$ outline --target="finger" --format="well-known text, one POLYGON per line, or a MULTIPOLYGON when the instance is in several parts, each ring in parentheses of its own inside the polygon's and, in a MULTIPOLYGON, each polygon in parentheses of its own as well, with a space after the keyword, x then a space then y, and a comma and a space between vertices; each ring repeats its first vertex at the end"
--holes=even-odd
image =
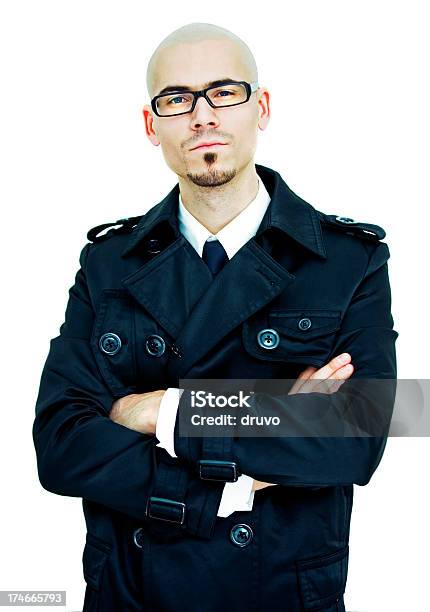
POLYGON ((333 378, 335 373, 338 369, 342 368, 351 362, 351 355, 348 353, 343 353, 334 358, 327 364, 321 368, 316 371, 311 377, 313 379, 322 379, 333 378))
POLYGON ((330 379, 310 379, 305 382, 299 390, 298 393, 302 393, 321 392, 321 393, 328 392, 330 379))
POLYGON ((316 379, 312 379, 310 378, 303 383, 297 391, 297 393, 310 393, 313 389, 313 388, 319 384, 320 380, 316 379))
POLYGON ((324 380, 316 379, 310 379, 309 384, 309 388, 312 388, 314 390, 327 390, 331 388, 331 384, 335 382, 340 381, 345 382, 352 374, 354 370, 354 366, 351 364, 347 364, 347 365, 334 372, 330 378, 324 380), (314 384, 313 380, 317 380, 317 384, 314 384))
POLYGON ((345 380, 349 378, 352 374, 354 370, 354 367, 352 363, 350 363, 346 365, 335 371, 331 378, 331 379, 336 380, 345 380))
POLYGON ((307 368, 300 373, 298 377, 295 381, 293 385, 290 389, 288 393, 289 394, 295 394, 300 388, 303 384, 305 380, 307 380, 317 369, 316 367, 312 366, 308 366, 307 368))
POLYGON ((313 387, 312 392, 324 393, 329 394, 335 393, 339 388, 346 380, 342 380, 327 379, 319 382, 318 386, 313 387))
POLYGON ((254 481, 252 490, 254 491, 259 490, 265 488, 269 486, 275 486, 275 483, 269 483, 261 481, 255 480, 254 481))
MULTIPOLYGON (((344 368, 346 363, 347 366, 351 360, 350 354, 345 353, 334 358, 326 365, 319 369, 310 377, 309 382, 306 388, 303 392, 310 392, 318 385, 320 380, 331 379, 335 379, 337 371, 344 368), (344 360, 343 355, 346 355, 345 359, 344 360)), ((344 370, 343 376, 344 378, 348 370, 345 372, 344 370)), ((348 376, 349 375, 353 372, 349 372, 348 376)))
POLYGON ((343 384, 352 374, 354 370, 354 366, 352 364, 348 364, 337 370, 336 370, 330 378, 324 380, 320 380, 317 385, 313 385, 312 378, 309 382, 309 387, 306 392, 310 392, 309 388, 310 389, 315 392, 332 393, 338 390, 341 384, 337 385, 336 383, 340 383, 343 384))
POLYGON ((332 384, 330 389, 330 393, 334 393, 338 391, 345 381, 346 380, 334 380, 332 384))

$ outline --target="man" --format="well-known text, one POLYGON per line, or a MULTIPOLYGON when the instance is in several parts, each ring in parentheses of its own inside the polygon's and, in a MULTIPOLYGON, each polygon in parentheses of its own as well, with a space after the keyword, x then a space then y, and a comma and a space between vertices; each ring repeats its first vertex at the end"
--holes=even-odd
MULTIPOLYGON (((178 424, 188 396, 179 392, 180 379, 296 379, 286 398, 263 398, 286 414, 325 409, 329 398, 335 410, 342 412, 342 395, 336 392, 349 377, 396 379, 395 340, 387 266, 389 254, 382 227, 322 213, 293 193, 275 170, 253 163, 258 129, 265 130, 270 117, 269 90, 258 86, 257 69, 250 50, 236 35, 211 24, 189 24, 172 33, 157 47, 148 65, 147 84, 151 102, 143 108, 146 133, 153 146, 161 145, 165 160, 180 181, 148 214, 94 227, 88 234, 59 335, 53 339, 42 374, 33 429, 41 485, 56 494, 82 497, 87 529, 83 565, 86 588, 83 611, 204 611, 343 611, 353 484, 367 485, 381 458, 386 437, 203 437, 180 436, 178 424)), ((360 412, 364 399, 357 398, 352 408, 360 412)))

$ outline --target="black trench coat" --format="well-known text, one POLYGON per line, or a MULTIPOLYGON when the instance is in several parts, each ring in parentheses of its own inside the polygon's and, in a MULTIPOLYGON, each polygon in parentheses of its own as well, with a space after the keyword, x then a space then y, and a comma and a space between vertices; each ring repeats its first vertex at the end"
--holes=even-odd
MULTIPOLYGON (((211 445, 211 440, 180 438, 175 424, 175 459, 157 445, 158 438, 133 431, 107 418, 115 398, 179 385, 179 379, 293 379, 308 365, 321 366, 343 351, 351 353, 356 377, 396 379, 396 354, 387 263, 389 252, 382 227, 322 213, 293 193, 278 172, 256 163, 256 169, 272 198, 259 230, 226 265, 213 281, 207 266, 177 228, 178 186, 144 215, 90 229, 58 336, 52 339, 40 382, 33 433, 40 482, 44 488, 56 494, 82 498, 87 530, 82 566, 86 585, 84 611, 116 612, 157 611, 217 612, 221 611, 254 612, 345 611, 343 596, 347 579, 349 531, 354 485, 367 485, 380 460, 387 438, 229 438, 230 445, 211 445), (236 512, 226 518, 216 517, 225 481, 234 478, 234 468, 260 480, 280 484, 256 492, 251 512, 236 512), (279 342, 271 350, 257 340, 262 329, 273 329, 266 342, 279 342), (211 471, 203 458, 228 462, 211 471)), ((289 401, 303 402, 306 394, 294 394, 289 401)))

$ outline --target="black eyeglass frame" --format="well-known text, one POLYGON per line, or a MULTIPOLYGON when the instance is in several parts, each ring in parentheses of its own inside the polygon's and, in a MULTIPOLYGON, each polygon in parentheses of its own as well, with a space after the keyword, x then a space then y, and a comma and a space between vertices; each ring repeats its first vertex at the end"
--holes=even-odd
POLYGON ((164 118, 164 117, 179 116, 185 114, 192 113, 199 97, 204 97, 212 108, 225 108, 243 104, 247 102, 252 94, 253 93, 258 90, 259 86, 257 81, 250 83, 243 81, 225 81, 198 91, 185 90, 187 91, 173 91, 155 96, 151 101, 151 105, 152 109, 157 116, 164 118), (212 89, 216 89, 225 85, 233 85, 236 84, 240 84, 244 85, 247 93, 247 97, 244 101, 233 104, 219 105, 214 105, 207 95, 207 92, 212 89), (160 115, 156 107, 156 101, 160 98, 170 96, 176 94, 184 94, 189 93, 193 94, 193 102, 190 110, 179 113, 175 113, 167 115, 160 115))

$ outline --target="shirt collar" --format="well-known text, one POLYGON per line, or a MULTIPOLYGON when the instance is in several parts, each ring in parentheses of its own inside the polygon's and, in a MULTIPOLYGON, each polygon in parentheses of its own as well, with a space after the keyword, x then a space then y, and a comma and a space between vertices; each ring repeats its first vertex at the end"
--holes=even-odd
MULTIPOLYGON (((272 230, 281 231, 291 238, 298 244, 322 259, 328 259, 323 238, 322 225, 327 216, 315 208, 292 191, 281 175, 274 169, 255 163, 255 168, 261 182, 265 187, 271 198, 269 205, 256 234, 263 234, 272 230)), ((131 232, 121 253, 122 258, 138 253, 141 248, 145 249, 145 240, 162 236, 164 247, 172 241, 183 237, 179 229, 178 216, 180 185, 176 183, 167 195, 144 214, 139 216, 139 221, 132 227, 123 228, 127 232, 131 232)))
POLYGON ((226 252, 230 260, 235 254, 251 237, 255 235, 260 225, 271 199, 269 194, 262 181, 258 177, 258 189, 256 197, 233 219, 216 234, 214 235, 189 212, 184 205, 179 192, 178 222, 180 231, 195 249, 201 258, 202 257, 203 247, 206 240, 219 240, 226 252))

